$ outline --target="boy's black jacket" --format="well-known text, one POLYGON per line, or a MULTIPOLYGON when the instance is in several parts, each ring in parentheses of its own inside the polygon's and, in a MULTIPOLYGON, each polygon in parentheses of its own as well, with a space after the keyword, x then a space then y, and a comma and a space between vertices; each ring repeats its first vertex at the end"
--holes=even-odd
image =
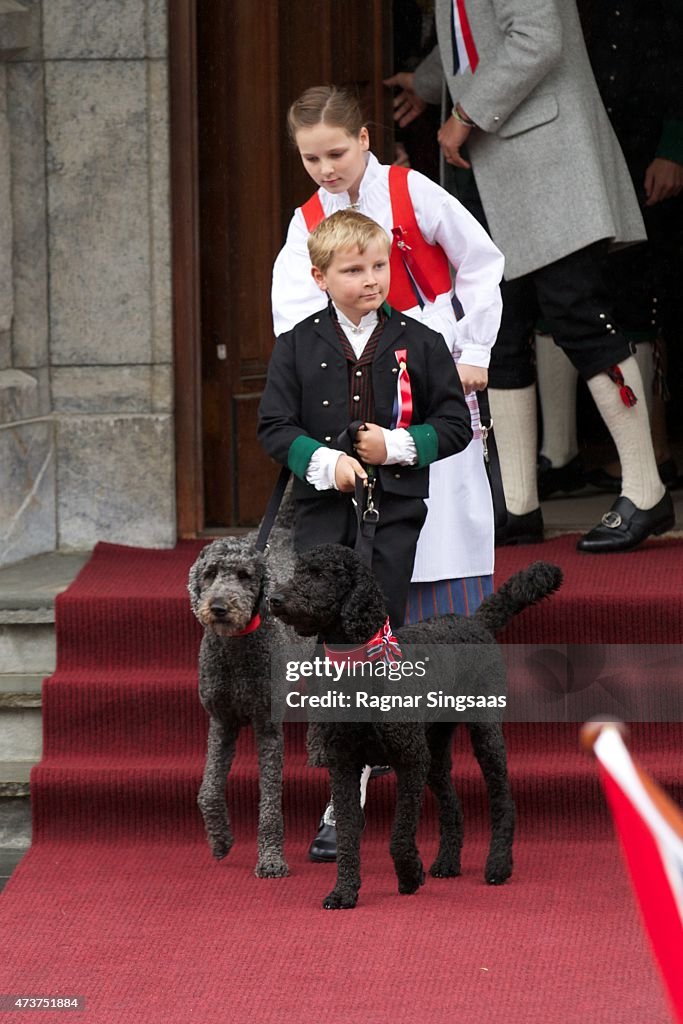
MULTIPOLYGON (((294 498, 321 497, 335 492, 318 491, 303 479, 310 456, 318 443, 336 448, 336 438, 350 425, 348 366, 328 310, 323 308, 278 338, 270 361, 266 385, 259 408, 258 437, 267 454, 294 471, 294 498)), ((376 467, 383 488, 388 492, 414 497, 427 497, 429 492, 428 463, 462 451, 472 438, 470 416, 454 361, 441 335, 394 309, 386 320, 371 367, 376 424, 390 428, 397 383, 396 350, 406 349, 413 401, 412 431, 420 461, 414 468, 397 465, 376 467)))

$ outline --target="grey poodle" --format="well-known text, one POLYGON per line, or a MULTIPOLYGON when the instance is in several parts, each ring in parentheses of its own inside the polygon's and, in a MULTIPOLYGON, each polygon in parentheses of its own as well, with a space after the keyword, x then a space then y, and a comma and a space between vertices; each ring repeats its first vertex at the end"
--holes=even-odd
MULTIPOLYGON (((321 722, 309 726, 309 738, 314 734, 330 771, 338 834, 337 883, 322 903, 326 909, 350 908, 356 905, 360 884, 360 840, 363 819, 358 796, 358 777, 364 764, 392 764, 397 774, 397 806, 390 847, 401 893, 415 893, 425 878, 415 839, 425 781, 436 796, 439 808, 440 847, 430 873, 437 878, 460 875, 460 855, 463 837, 463 814, 451 779, 451 744, 454 722, 321 722)), ((373 575, 352 550, 338 545, 320 545, 299 557, 291 580, 270 594, 271 611, 303 636, 318 636, 326 643, 363 645, 386 623, 386 613, 382 596, 373 575)), ((402 644, 488 644, 481 658, 495 656, 494 672, 503 664, 493 638, 518 612, 558 589, 562 576, 560 568, 537 562, 505 583, 496 594, 489 596, 470 619, 452 614, 397 629, 396 636, 402 644)), ((500 722, 470 722, 467 728, 488 789, 492 835, 484 876, 489 884, 501 884, 511 876, 515 811, 509 785, 505 745, 500 722)))
MULTIPOLYGON (((188 584, 192 610, 204 628, 199 661, 199 696, 210 718, 206 763, 198 800, 212 854, 219 860, 227 855, 234 842, 226 800, 226 781, 234 755, 237 736, 242 725, 253 725, 258 755, 260 792, 256 876, 279 877, 289 874, 283 852, 284 832, 282 805, 283 741, 282 725, 271 721, 271 672, 296 637, 268 613, 267 594, 269 579, 266 556, 254 548, 252 536, 216 540, 202 550, 190 571, 188 584)), ((279 567, 290 564, 288 531, 274 530, 272 538, 279 567)))

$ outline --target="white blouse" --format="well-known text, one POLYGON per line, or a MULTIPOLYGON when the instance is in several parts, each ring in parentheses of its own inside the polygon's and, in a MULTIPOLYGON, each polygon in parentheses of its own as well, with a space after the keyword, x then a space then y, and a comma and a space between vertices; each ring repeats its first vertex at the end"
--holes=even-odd
MULTIPOLYGON (((491 349, 499 327, 502 307, 499 286, 504 266, 503 256, 473 216, 448 192, 417 171, 411 171, 408 177, 409 191, 421 235, 431 244, 439 243, 455 271, 455 292, 464 314, 457 322, 451 303, 453 291, 437 296, 434 302, 402 311, 442 333, 457 361, 470 365, 488 367, 491 349)), ((307 246, 308 230, 302 212, 299 207, 292 216, 285 244, 273 265, 272 302, 275 335, 281 334, 320 308, 321 294, 311 275, 311 266, 307 246)), ((373 154, 368 154, 367 169, 361 181, 357 209, 382 225, 390 235, 393 228, 388 180, 389 166, 379 164, 373 154)), ((351 205, 348 193, 333 194, 320 187, 318 193, 326 216, 351 205)))

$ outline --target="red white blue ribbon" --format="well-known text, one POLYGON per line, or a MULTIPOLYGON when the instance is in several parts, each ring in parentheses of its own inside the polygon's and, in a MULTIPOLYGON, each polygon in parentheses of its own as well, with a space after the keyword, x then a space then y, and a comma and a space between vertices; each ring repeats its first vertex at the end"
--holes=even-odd
POLYGON ((458 73, 462 74, 469 68, 473 74, 478 66, 479 57, 470 26, 465 7, 465 0, 453 0, 453 28, 458 60, 458 73))
POLYGON ((407 349, 395 350, 395 356, 399 365, 399 371, 397 381, 397 396, 396 401, 395 428, 405 428, 411 425, 413 412, 413 402, 410 377, 407 368, 407 349))
POLYGON ((402 653, 397 639, 393 633, 388 616, 383 626, 367 643, 365 647, 368 661, 385 661, 390 664, 395 662, 402 658, 402 653))
POLYGON ((362 646, 353 648, 346 646, 341 646, 337 649, 326 644, 323 645, 326 658, 336 664, 344 664, 348 666, 361 662, 373 661, 385 661, 389 664, 395 663, 403 656, 397 639, 393 633, 388 616, 383 626, 362 646))

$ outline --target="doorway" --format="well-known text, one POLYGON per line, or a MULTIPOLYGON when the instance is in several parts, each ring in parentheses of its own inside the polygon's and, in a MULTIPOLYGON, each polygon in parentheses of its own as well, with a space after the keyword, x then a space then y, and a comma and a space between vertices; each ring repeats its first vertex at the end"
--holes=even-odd
POLYGON ((250 0, 196 0, 171 6, 172 167, 174 190, 174 290, 176 306, 176 403, 179 536, 193 536, 254 525, 262 515, 279 468, 263 454, 256 440, 257 409, 274 340, 269 306, 272 263, 283 242, 292 212, 314 189, 286 135, 285 118, 289 103, 309 85, 332 82, 355 88, 372 129, 373 149, 382 160, 390 158, 392 142, 391 98, 381 82, 392 70, 391 4, 377 0, 349 0, 342 6, 326 0, 273 0, 259 5, 250 0))

